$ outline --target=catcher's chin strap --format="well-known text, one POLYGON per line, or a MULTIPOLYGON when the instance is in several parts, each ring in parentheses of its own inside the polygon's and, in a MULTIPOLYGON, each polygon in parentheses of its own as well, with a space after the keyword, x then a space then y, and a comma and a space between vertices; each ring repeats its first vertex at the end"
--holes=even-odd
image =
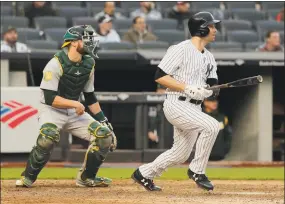
POLYGON ((85 155, 85 157, 83 165, 81 169, 82 172, 81 177, 84 181, 87 178, 94 179, 101 165, 105 159, 110 149, 110 147, 112 143, 112 135, 110 129, 106 126, 103 125, 96 121, 95 121, 90 124, 88 129, 90 133, 94 138, 91 143, 85 155))

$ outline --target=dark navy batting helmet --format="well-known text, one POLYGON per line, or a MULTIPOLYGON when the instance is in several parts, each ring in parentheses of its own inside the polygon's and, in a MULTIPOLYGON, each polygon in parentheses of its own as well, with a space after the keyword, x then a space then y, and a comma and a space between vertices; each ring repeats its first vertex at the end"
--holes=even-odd
POLYGON ((220 20, 216 20, 210 12, 200 12, 195 14, 189 19, 188 23, 188 27, 191 35, 192 36, 206 37, 209 33, 209 29, 208 26, 213 24, 217 24, 221 22, 220 20))

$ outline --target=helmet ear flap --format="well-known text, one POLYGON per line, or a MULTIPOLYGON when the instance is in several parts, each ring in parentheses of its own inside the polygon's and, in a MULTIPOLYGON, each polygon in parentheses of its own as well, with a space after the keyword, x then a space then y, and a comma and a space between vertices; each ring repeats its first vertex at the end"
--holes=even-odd
POLYGON ((194 19, 190 18, 188 22, 188 25, 189 31, 191 35, 191 36, 195 36, 204 37, 208 35, 210 30, 209 29, 207 25, 204 24, 208 23, 203 19, 202 18, 196 19, 198 18, 194 19), (204 25, 206 26, 203 26, 204 25))
POLYGON ((198 31, 199 32, 201 37, 206 37, 209 33, 210 31, 208 27, 204 27, 206 28, 199 28, 198 31))

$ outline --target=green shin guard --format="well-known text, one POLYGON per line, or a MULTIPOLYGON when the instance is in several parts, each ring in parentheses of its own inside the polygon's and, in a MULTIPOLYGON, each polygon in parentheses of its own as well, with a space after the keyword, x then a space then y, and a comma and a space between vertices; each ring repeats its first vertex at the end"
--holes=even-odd
MULTIPOLYGON (((101 152, 94 150, 98 148, 96 148, 94 149, 93 145, 91 145, 86 153, 86 157, 85 168, 82 174, 82 179, 84 180, 88 178, 93 179, 95 178, 99 169, 105 158, 106 157, 102 155, 99 153, 101 152)), ((104 154, 107 155, 107 154, 108 153, 104 154)))
POLYGON ((55 124, 47 123, 42 126, 40 130, 40 134, 38 137, 36 146, 33 148, 29 156, 27 163, 26 168, 22 175, 28 178, 34 182, 37 178, 37 177, 43 168, 49 160, 50 156, 55 144, 60 141, 59 140, 59 132, 55 124))
POLYGON ((86 153, 84 162, 82 170, 83 170, 82 176, 81 176, 84 181, 87 178, 94 179, 96 176, 99 169, 101 165, 104 161, 110 149, 110 147, 112 143, 112 137, 111 132, 108 127, 104 126, 102 126, 99 122, 95 121, 96 122, 91 123, 89 127, 89 131, 95 138, 91 143, 86 153))

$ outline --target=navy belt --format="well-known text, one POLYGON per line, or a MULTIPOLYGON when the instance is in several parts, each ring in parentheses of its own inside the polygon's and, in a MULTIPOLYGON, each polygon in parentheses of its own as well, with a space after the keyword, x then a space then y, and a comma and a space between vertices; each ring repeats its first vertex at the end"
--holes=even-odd
MULTIPOLYGON (((198 105, 199 105, 204 101, 200 100, 190 99, 191 100, 187 100, 188 101, 193 104, 198 105)), ((178 100, 183 101, 187 101, 185 100, 188 99, 184 96, 180 96, 179 95, 178 100)))

